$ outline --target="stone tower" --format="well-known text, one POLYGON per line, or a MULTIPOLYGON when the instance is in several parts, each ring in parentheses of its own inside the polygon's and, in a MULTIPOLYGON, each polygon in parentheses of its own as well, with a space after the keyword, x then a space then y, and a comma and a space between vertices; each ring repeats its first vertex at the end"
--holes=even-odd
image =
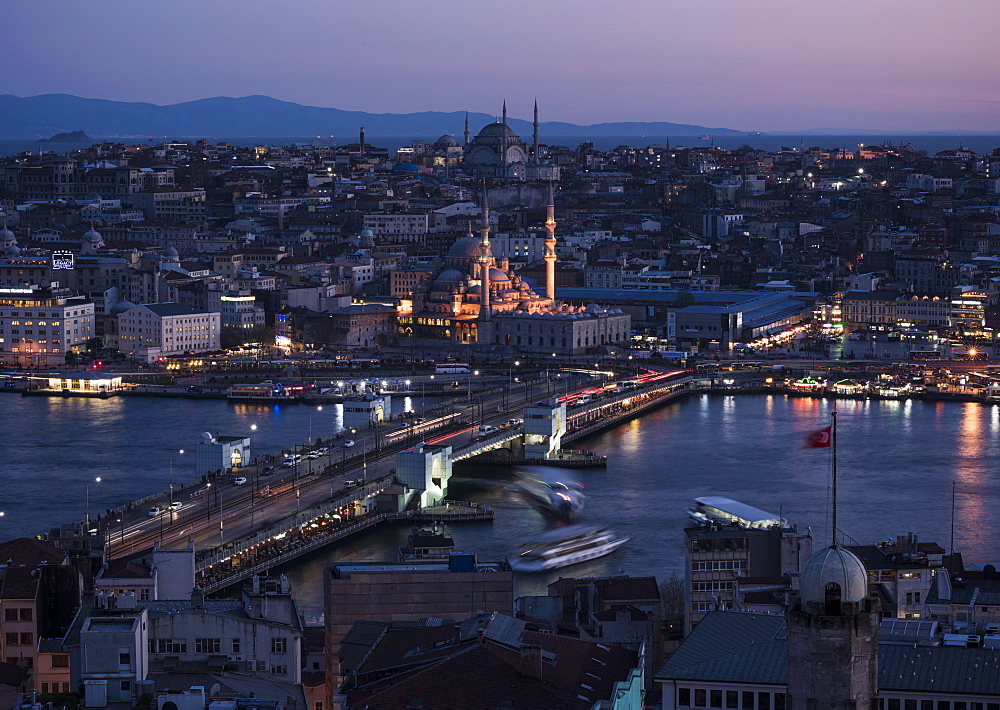
POLYGON ((555 304, 556 292, 555 265, 557 259, 555 230, 556 226, 554 202, 554 189, 550 181, 547 209, 547 216, 545 225, 547 232, 544 244, 545 249, 544 256, 546 275, 546 296, 555 304))
POLYGON ((857 555, 836 544, 814 554, 806 565, 800 578, 800 592, 792 598, 788 613, 788 710, 872 710, 876 709, 879 609, 877 597, 868 595, 868 572, 857 555))

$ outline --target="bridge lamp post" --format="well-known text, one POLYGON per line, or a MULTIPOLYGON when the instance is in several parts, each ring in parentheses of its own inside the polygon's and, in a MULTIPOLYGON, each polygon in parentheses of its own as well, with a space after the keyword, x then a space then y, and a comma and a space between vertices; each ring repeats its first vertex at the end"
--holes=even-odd
MULTIPOLYGON (((89 532, 89 490, 90 484, 88 483, 85 487, 86 508, 85 519, 85 532, 89 532)), ((102 478, 96 477, 94 483, 100 483, 102 478)))

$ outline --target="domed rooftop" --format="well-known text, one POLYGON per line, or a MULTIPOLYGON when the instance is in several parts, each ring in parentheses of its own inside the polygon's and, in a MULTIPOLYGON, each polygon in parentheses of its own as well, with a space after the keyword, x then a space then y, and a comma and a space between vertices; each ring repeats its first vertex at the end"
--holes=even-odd
POLYGON ((819 551, 809 559, 800 577, 800 595, 803 602, 825 603, 827 584, 838 584, 840 595, 840 601, 857 603, 864 599, 868 593, 868 575, 865 566, 857 556, 845 548, 836 545, 819 551))
POLYGON ((446 269, 435 279, 435 283, 450 284, 456 284, 460 283, 465 279, 465 275, 460 271, 456 269, 446 269))
POLYGON ((163 252, 164 257, 173 258, 179 255, 177 250, 171 245, 166 248, 163 252))
POLYGON ((481 255, 480 242, 479 238, 472 236, 467 236, 459 239, 452 245, 447 254, 447 258, 468 259, 473 258, 477 258, 481 255))
POLYGON ((11 240, 16 240, 16 236, 12 230, 11 230, 5 225, 0 231, 0 241, 11 240))
POLYGON ((102 242, 103 240, 101 234, 92 228, 83 234, 82 241, 87 242, 102 242))
POLYGON ((372 230, 366 228, 362 230, 361 231, 359 235, 361 237, 374 237, 372 230))
POLYGON ((519 138, 515 132, 506 124, 500 122, 496 122, 491 124, 487 124, 479 133, 477 138, 498 138, 502 137, 506 138, 515 139, 519 138))
POLYGON ((446 134, 441 136, 435 141, 434 146, 436 148, 441 148, 458 147, 459 145, 454 136, 450 134, 446 134))
POLYGON ((499 269, 495 268, 491 268, 489 272, 491 282, 510 282, 510 277, 505 273, 499 269))
POLYGON ((19 256, 20 250, 15 243, 7 247, 4 253, 6 257, 14 257, 19 256))

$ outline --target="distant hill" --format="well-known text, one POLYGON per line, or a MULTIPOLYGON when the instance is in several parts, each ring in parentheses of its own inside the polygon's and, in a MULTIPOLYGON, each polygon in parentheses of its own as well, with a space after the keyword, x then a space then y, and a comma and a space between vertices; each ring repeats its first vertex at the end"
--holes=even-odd
MULTIPOLYGON (((217 97, 164 106, 147 103, 123 102, 83 98, 65 94, 49 94, 23 98, 7 94, 0 96, 0 139, 30 139, 78 129, 98 138, 154 136, 173 137, 283 137, 334 136, 340 143, 356 139, 359 127, 364 126, 368 136, 394 136, 435 137, 449 132, 462 140, 465 112, 427 112, 404 114, 381 114, 306 106, 262 96, 217 97)), ((743 131, 664 122, 628 122, 604 123, 586 126, 560 122, 542 122, 540 128, 542 136, 591 137, 648 135, 652 136, 741 135, 743 131)), ((494 115, 469 113, 470 129, 474 136, 485 124, 495 121, 494 115)), ((532 126, 530 121, 509 118, 509 125, 526 140, 530 140, 532 126)))
POLYGON ((37 142, 41 143, 92 143, 93 139, 84 131, 78 130, 76 131, 58 133, 47 139, 42 139, 37 142))

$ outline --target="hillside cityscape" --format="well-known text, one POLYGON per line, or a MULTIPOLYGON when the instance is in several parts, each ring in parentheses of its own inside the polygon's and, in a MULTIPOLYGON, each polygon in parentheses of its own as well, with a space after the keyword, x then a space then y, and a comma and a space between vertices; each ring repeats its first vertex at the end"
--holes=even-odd
MULTIPOLYGON (((932 154, 904 143, 721 148, 708 133, 689 145, 619 146, 610 150, 547 141, 536 104, 533 123, 512 123, 502 102, 495 118, 463 115, 460 130, 390 150, 359 126, 352 142, 241 146, 208 140, 138 143, 103 141, 75 149, 51 141, 0 162, 0 355, 6 404, 102 407, 134 398, 157 398, 163 418, 195 417, 196 408, 220 399, 257 418, 290 407, 307 408, 309 425, 281 450, 261 450, 254 425, 206 433, 193 452, 171 454, 169 487, 154 482, 140 499, 93 506, 102 478, 86 481, 84 515, 67 508, 59 526, 36 530, 8 499, 0 522, 24 533, 0 545, 0 700, 6 707, 323 710, 361 708, 852 708, 986 710, 1000 707, 1000 581, 993 559, 964 559, 954 540, 954 486, 951 540, 924 540, 918 519, 906 530, 885 528, 882 541, 857 541, 837 524, 835 479, 827 535, 771 509, 770 501, 701 494, 683 531, 684 576, 613 573, 630 539, 587 520, 579 471, 607 467, 616 454, 569 447, 684 398, 756 396, 988 406, 1000 400, 1000 374, 991 365, 1000 332, 1000 148, 980 153, 959 145, 932 154), (493 525, 499 510, 449 494, 461 476, 498 476, 552 526, 492 560, 459 546, 465 525, 493 525), (324 565, 322 623, 307 625, 286 572, 321 550, 399 520, 413 528, 406 545, 324 565), (174 474, 192 455, 197 476, 174 474)), ((832 421, 809 414, 817 460, 836 462, 836 407, 832 421)), ((76 118, 64 128, 76 142, 94 129, 76 118)))

